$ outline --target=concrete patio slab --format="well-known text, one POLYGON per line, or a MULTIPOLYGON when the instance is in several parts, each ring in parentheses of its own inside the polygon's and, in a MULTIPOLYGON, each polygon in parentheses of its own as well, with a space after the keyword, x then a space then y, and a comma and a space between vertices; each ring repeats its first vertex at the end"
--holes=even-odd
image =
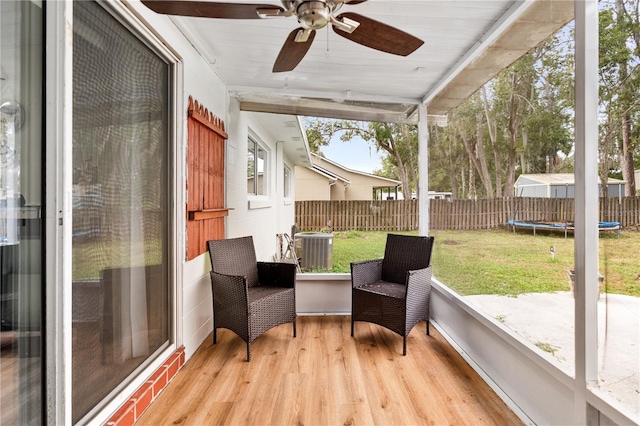
MULTIPOLYGON (((467 300, 529 341, 545 351, 545 356, 570 375, 574 376, 574 300, 571 292, 558 292, 556 293, 530 293, 517 296, 485 295, 466 296, 467 300)), ((640 421, 640 298, 637 297, 603 293, 598 302, 598 342, 599 380, 601 389, 638 414, 640 421)))

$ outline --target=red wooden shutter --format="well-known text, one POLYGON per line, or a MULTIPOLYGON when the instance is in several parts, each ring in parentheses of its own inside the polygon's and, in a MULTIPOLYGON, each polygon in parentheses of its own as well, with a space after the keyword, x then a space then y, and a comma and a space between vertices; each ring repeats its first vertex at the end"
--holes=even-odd
POLYGON ((224 217, 228 215, 228 210, 224 205, 224 172, 225 142, 228 137, 224 130, 224 122, 200 105, 190 97, 188 109, 187 196, 187 260, 193 259, 206 251, 206 240, 221 239, 225 237, 224 217))

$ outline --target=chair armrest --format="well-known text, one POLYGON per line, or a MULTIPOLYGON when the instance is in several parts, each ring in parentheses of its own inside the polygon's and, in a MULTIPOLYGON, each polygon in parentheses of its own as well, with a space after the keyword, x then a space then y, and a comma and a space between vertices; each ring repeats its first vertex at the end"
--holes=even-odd
POLYGON ((366 260, 351 263, 351 271, 352 287, 357 288, 367 284, 370 284, 380 280, 382 275, 382 259, 375 259, 373 260, 366 260))
POLYGON ((296 264, 283 262, 257 262, 259 283, 262 285, 273 286, 288 288, 295 288, 296 264))
POLYGON ((407 274, 407 299, 409 299, 420 294, 424 294, 429 295, 431 290, 432 266, 421 269, 409 271, 407 274))
POLYGON ((229 310, 229 307, 242 306, 245 311, 248 304, 248 289, 246 277, 240 276, 235 276, 222 274, 211 271, 210 273, 212 289, 212 294, 214 302, 214 306, 221 306, 229 310))

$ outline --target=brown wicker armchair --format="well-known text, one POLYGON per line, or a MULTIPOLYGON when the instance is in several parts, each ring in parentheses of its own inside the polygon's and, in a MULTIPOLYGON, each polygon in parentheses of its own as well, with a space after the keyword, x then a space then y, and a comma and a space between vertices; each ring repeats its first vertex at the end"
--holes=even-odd
POLYGON ((411 236, 388 234, 383 259, 370 260, 351 263, 352 293, 352 309, 351 336, 354 336, 354 321, 366 321, 383 326, 403 337, 403 355, 406 355, 406 337, 418 321, 426 320, 426 334, 429 335, 429 309, 432 271, 430 261, 434 237, 411 236))
POLYGON ((259 336, 274 326, 289 322, 293 322, 293 335, 296 336, 295 285, 296 265, 291 263, 257 262, 252 236, 238 238, 207 241, 212 266, 211 277, 214 319, 213 344, 217 342, 217 328, 226 328, 231 330, 247 343, 247 361, 251 361, 251 343, 259 336))

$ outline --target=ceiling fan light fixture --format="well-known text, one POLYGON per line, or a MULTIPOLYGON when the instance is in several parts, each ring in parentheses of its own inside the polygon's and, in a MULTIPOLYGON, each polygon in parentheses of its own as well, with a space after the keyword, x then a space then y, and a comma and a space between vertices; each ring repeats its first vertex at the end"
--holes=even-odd
POLYGON ((298 6, 297 13, 298 21, 303 28, 313 30, 317 30, 325 27, 330 21, 332 17, 331 14, 331 9, 324 1, 305 1, 298 6))

